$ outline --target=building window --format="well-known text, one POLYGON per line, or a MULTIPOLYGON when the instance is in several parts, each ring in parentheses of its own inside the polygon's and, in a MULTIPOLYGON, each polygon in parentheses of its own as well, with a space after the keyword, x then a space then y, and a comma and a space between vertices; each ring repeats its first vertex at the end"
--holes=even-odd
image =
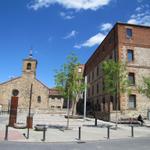
POLYGON ((40 103, 41 103, 41 96, 38 96, 37 98, 37 102, 40 103))
POLYGON ((88 97, 90 97, 90 88, 88 88, 88 97))
POLYGON ((97 76, 99 76, 99 66, 97 66, 97 76))
POLYGON ((99 107, 98 109, 98 105, 99 103, 97 98, 95 105, 94 103, 94 110, 97 111, 98 111, 99 107))
POLYGON ((105 91, 105 84, 104 79, 102 79, 102 83, 103 91, 105 91))
POLYGON ((90 72, 88 75, 88 82, 90 82, 90 72))
POLYGON ((92 97, 94 94, 94 84, 92 87, 92 97))
POLYGON ((112 102, 113 104, 114 99, 113 101, 113 96, 110 96, 110 102, 112 102))
POLYGON ((127 38, 131 38, 132 36, 132 29, 128 28, 126 30, 126 34, 127 38))
POLYGON ((129 73, 128 76, 130 86, 131 85, 135 85, 135 74, 133 73, 129 73))
POLYGON ((52 108, 54 108, 53 104, 51 107, 52 108))
POLYGON ((98 99, 97 100, 97 110, 100 111, 101 111, 101 106, 98 99))
POLYGON ((99 84, 97 82, 97 93, 99 93, 99 84))
POLYGON ((92 73, 92 80, 94 80, 94 70, 92 73))
POLYGON ((109 39, 109 44, 111 44, 113 40, 112 35, 109 39))
POLYGON ((135 109, 136 107, 136 95, 130 95, 129 97, 128 108, 131 109, 135 109))
POLYGON ((109 59, 112 59, 112 55, 111 56, 110 54, 109 59))
POLYGON ((105 110, 105 100, 104 96, 102 101, 103 105, 103 113, 105 110))
POLYGON ((133 50, 128 50, 127 54, 128 60, 128 62, 130 62, 134 60, 134 55, 133 50))
POLYGON ((31 70, 31 63, 28 63, 27 66, 27 70, 31 70))

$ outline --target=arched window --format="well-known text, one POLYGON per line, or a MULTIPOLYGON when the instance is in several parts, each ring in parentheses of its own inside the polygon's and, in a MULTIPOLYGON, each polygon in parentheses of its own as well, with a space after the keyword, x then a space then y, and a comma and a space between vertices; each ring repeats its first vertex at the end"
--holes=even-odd
POLYGON ((40 103, 41 103, 41 96, 38 96, 37 98, 37 102, 40 103))
POLYGON ((28 63, 27 66, 27 70, 31 70, 31 63, 28 63))

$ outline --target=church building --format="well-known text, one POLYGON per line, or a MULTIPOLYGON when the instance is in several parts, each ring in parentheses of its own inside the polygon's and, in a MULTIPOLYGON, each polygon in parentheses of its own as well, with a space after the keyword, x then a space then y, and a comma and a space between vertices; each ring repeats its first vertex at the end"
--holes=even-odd
MULTIPOLYGON (((31 109, 33 113, 38 112, 48 112, 51 108, 50 101, 51 97, 50 93, 51 91, 49 88, 36 78, 36 72, 38 61, 32 57, 32 54, 30 54, 29 57, 23 60, 22 72, 22 76, 14 78, 8 81, 4 82, 0 84, 0 103, 1 111, 8 111, 10 106, 11 99, 12 93, 13 90, 17 90, 19 93, 18 98, 19 96, 18 105, 18 111, 20 112, 27 111, 29 106, 30 97, 30 93, 32 96, 31 97, 31 109), (32 94, 31 93, 31 88, 32 86, 32 94)), ((59 96, 60 98, 61 99, 55 98, 55 105, 57 109, 57 103, 59 103, 59 108, 62 109, 63 103, 62 101, 62 106, 60 106, 60 100, 63 101, 63 98, 59 96)), ((55 97, 56 96, 57 98, 57 95, 53 96, 55 97)))

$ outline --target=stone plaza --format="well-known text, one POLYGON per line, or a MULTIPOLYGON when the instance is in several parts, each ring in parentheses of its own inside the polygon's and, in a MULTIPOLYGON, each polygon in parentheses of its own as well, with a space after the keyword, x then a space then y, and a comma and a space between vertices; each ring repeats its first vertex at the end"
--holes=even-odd
MULTIPOLYGON (((91 118, 81 119, 70 119, 69 124, 69 129, 66 130, 67 120, 64 116, 66 115, 64 114, 34 114, 33 119, 33 129, 29 129, 29 136, 28 140, 26 137, 27 133, 27 128, 23 129, 18 129, 10 127, 8 129, 8 135, 7 140, 9 141, 28 142, 83 142, 92 141, 107 140, 108 138, 108 125, 110 128, 109 139, 130 139, 140 137, 150 137, 150 121, 145 121, 145 122, 144 126, 136 125, 134 125, 134 135, 132 135, 131 128, 131 124, 127 125, 119 124, 117 130, 115 128, 115 123, 100 121, 102 120, 98 120, 97 125, 96 127, 95 124, 95 120, 91 118), (35 131, 35 130, 34 126, 38 124, 44 124, 47 126, 47 130, 45 134, 45 140, 43 141, 43 131, 35 131), (80 140, 79 137, 79 127, 81 127, 80 140)), ((0 117, 0 141, 4 141, 5 137, 5 134, 6 126, 8 123, 8 117, 10 117, 6 114, 1 114, 0 117)), ((25 122, 26 114, 18 114, 18 121, 23 123, 25 122)))

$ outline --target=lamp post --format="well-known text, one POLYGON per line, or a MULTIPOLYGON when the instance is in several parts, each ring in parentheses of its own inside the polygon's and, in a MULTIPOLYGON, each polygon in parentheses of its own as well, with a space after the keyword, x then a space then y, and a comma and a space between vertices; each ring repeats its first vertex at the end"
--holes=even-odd
POLYGON ((87 94, 87 85, 86 87, 87 83, 87 76, 85 76, 85 82, 84 80, 85 84, 84 95, 84 116, 83 117, 85 122, 86 116, 86 102, 87 96, 86 98, 87 94))
POLYGON ((116 117, 115 127, 117 130, 118 126, 118 100, 116 100, 116 114, 115 118, 116 117))
POLYGON ((119 102, 118 104, 120 96, 119 95, 119 90, 118 86, 119 88, 119 83, 117 81, 117 85, 116 88, 117 86, 116 91, 116 117, 115 115, 116 119, 115 126, 116 130, 118 127, 118 112, 119 108, 118 110, 119 102))
POLYGON ((31 106, 32 96, 32 92, 33 84, 31 82, 30 93, 29 106, 27 120, 27 140, 29 137, 29 128, 30 130, 29 123, 31 115, 31 106))

